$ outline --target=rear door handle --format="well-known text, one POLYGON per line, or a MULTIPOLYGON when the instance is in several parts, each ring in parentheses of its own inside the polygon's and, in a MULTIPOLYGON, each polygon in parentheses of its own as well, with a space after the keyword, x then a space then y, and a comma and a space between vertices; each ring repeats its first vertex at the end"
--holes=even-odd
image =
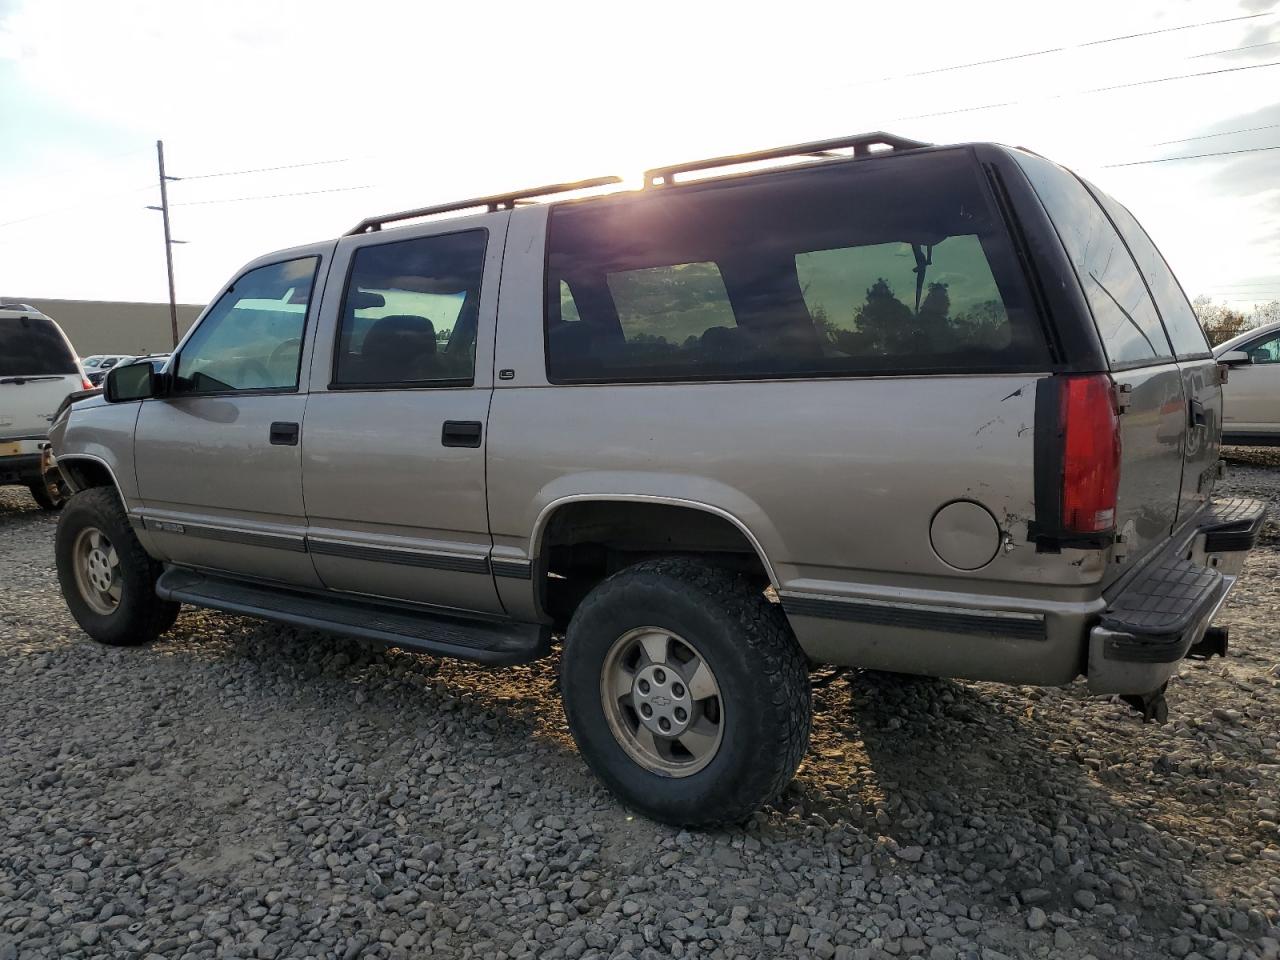
POLYGON ((299 424, 295 422, 272 422, 270 426, 269 438, 272 445, 286 445, 293 446, 298 444, 300 431, 299 424))
POLYGON ((1207 422, 1204 404, 1200 401, 1192 398, 1189 403, 1189 426, 1193 428, 1198 427, 1205 426, 1207 422))
POLYGON ((448 447, 462 447, 477 448, 481 446, 482 430, 482 423, 478 421, 444 421, 442 429, 442 445, 448 447))

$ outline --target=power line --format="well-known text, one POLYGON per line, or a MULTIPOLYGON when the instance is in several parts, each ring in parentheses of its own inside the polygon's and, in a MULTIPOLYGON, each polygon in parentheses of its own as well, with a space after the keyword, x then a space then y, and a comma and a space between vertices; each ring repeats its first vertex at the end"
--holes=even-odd
POLYGON ((0 228, 11 226, 71 211, 84 209, 86 207, 96 206, 107 200, 152 189, 154 185, 150 184, 143 186, 101 196, 75 204, 0 223, 0 228))
POLYGON ((178 202, 169 205, 174 206, 205 205, 284 198, 370 189, 377 185, 360 185, 354 186, 288 193, 267 195, 248 196, 213 200, 178 202))
POLYGON ((1175 27, 1171 27, 1094 41, 1077 45, 1082 47, 1091 46, 1161 34, 1181 31, 1200 27, 1274 16, 1276 12, 1265 12, 1257 14, 1253 14, 1215 20, 1175 27))
POLYGON ((83 164, 76 167, 59 169, 20 179, 20 181, 33 182, 79 175, 85 172, 99 169, 114 161, 139 154, 144 152, 147 148, 136 148, 101 157, 89 163, 83 164))
POLYGON ((1117 163, 1103 165, 1103 168, 1113 168, 1152 164, 1185 160, 1189 160, 1269 151, 1280 150, 1280 145, 1267 146, 1226 151, 1222 151, 1199 154, 1117 163))
POLYGON ((957 114, 1060 99, 1151 85, 1180 80, 1192 79, 1271 67, 1280 66, 1280 60, 1266 63, 1218 69, 1194 73, 1155 78, 1051 95, 1042 97, 980 105, 924 114, 897 117, 888 122, 924 119, 957 114))
POLYGON ((186 176, 177 179, 186 180, 195 180, 231 176, 237 176, 264 172, 268 172, 342 163, 349 162, 349 158, 340 158, 283 165, 232 171, 226 171, 186 176))
POLYGON ((1280 66, 1280 61, 1274 61, 1268 63, 1231 67, 1189 74, 1171 76, 1088 89, 1082 92, 1087 94, 1112 91, 1179 80, 1197 78, 1264 68, 1275 66, 1280 66))
POLYGON ((1189 56, 1187 59, 1195 59, 1218 55, 1225 54, 1254 49, 1280 44, 1280 40, 1264 42, 1204 53, 1189 56))
POLYGON ((1188 30, 1234 22, 1276 16, 1274 11, 1222 19, 1218 19, 1089 41, 1077 44, 1051 48, 1012 55, 883 77, 878 79, 859 81, 853 85, 885 82, 938 74, 1048 55, 1072 49, 1079 49, 1142 38, 1162 34, 1188 30))
POLYGON ((1270 124, 1249 128, 1243 128, 1235 130, 1209 134, 1174 140, 1158 142, 1151 144, 1151 146, 1161 146, 1232 135, 1269 129, 1280 128, 1280 124, 1270 124))

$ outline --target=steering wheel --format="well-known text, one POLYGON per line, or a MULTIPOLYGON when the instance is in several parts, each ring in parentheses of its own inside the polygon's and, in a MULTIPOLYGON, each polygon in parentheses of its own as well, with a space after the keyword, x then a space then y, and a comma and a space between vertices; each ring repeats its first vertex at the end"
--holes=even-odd
MULTIPOLYGON (((257 380, 256 387, 268 387, 273 385, 273 377, 266 365, 256 358, 245 358, 241 360, 237 378, 243 383, 250 378, 257 380)), ((240 389, 254 389, 246 384, 240 389)))
POLYGON ((300 348, 301 342, 300 338, 291 338, 278 345, 272 352, 268 362, 273 368, 279 362, 287 358, 291 352, 296 353, 300 348))

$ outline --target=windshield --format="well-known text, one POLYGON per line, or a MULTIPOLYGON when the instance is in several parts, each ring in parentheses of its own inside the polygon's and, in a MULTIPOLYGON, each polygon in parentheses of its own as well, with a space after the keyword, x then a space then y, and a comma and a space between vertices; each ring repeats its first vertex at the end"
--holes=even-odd
POLYGON ((68 375, 78 373, 76 359, 56 325, 43 316, 29 317, 0 317, 0 376, 29 376, 68 375))

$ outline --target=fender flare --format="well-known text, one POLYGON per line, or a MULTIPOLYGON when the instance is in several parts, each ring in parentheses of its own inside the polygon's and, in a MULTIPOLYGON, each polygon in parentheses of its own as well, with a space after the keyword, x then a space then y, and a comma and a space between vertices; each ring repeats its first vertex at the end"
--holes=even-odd
POLYGON ((530 538, 528 555, 532 563, 536 564, 540 558, 546 529, 551 517, 558 508, 574 502, 598 501, 603 502, 633 502, 659 504, 698 510, 716 516, 729 522, 743 535, 756 553, 773 587, 780 590, 781 585, 773 565, 759 540, 745 523, 727 510, 704 502, 658 495, 623 493, 608 493, 596 492, 566 495, 552 500, 542 508, 538 515, 530 538))

